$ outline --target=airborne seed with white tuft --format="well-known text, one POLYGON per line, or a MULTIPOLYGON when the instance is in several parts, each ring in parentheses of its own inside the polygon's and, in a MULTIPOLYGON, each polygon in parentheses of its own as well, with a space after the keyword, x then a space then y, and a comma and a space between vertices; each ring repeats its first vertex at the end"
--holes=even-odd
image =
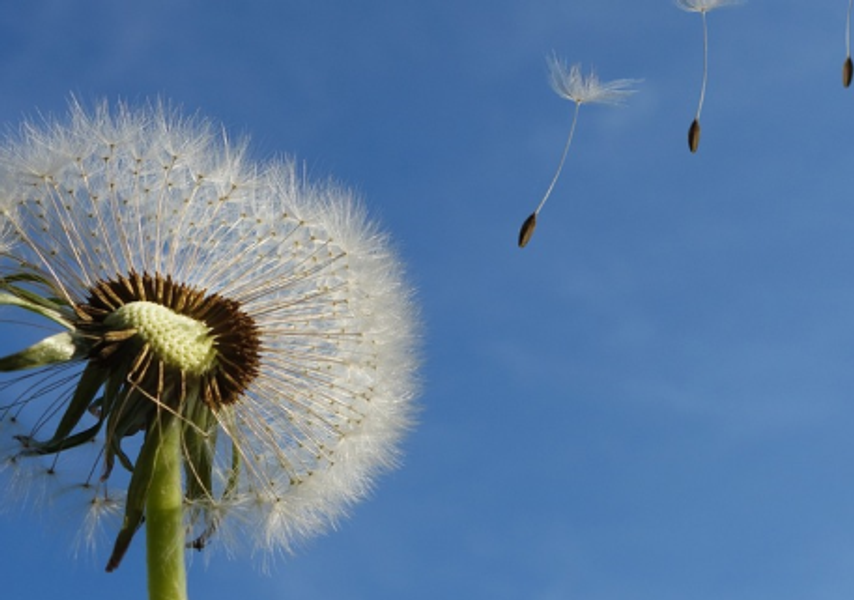
POLYGON ((562 171, 572 142, 581 104, 601 104, 620 105, 629 96, 636 91, 632 88, 636 81, 631 79, 620 79, 606 82, 600 81, 595 72, 591 70, 588 76, 583 76, 580 63, 570 67, 554 55, 549 61, 550 80, 553 90, 561 97, 575 104, 572 121, 558 166, 546 191, 535 210, 523 223, 519 235, 518 244, 520 248, 525 247, 533 234, 536 224, 536 217, 549 198, 562 171))

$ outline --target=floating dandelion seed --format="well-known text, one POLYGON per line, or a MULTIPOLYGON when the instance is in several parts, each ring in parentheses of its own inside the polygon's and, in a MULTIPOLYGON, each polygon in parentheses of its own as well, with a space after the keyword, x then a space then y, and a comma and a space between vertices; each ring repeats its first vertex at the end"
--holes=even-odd
POLYGON ((413 309, 399 266, 384 237, 366 218, 347 189, 303 182, 291 162, 256 166, 244 159, 244 147, 232 145, 201 119, 187 119, 160 105, 139 110, 101 105, 91 113, 73 103, 70 120, 25 125, 21 138, 0 149, 0 220, 11 241, 0 257, 0 303, 20 307, 52 320, 62 331, 0 362, 0 371, 39 368, 7 382, 2 389, 19 391, 17 398, 0 401, 0 436, 14 444, 0 468, 14 477, 29 469, 71 482, 64 487, 86 492, 92 500, 84 522, 87 532, 99 531, 99 518, 120 509, 125 515, 107 569, 116 569, 137 528, 147 526, 150 573, 152 554, 172 552, 181 569, 170 576, 182 579, 184 547, 203 548, 221 529, 228 542, 245 540, 252 550, 280 551, 333 525, 349 505, 365 496, 377 474, 395 465, 397 443, 409 425, 414 392, 413 309), (165 531, 178 536, 178 544, 157 546, 165 531), (80 474, 72 470, 79 455, 85 456, 80 474))
POLYGON ((582 75, 581 66, 576 64, 569 68, 564 61, 555 56, 551 56, 548 61, 551 87, 561 97, 575 103, 575 107, 569 133, 556 171, 544 195, 536 209, 524 222, 520 230, 518 242, 519 247, 525 247, 533 234, 537 221, 537 216, 550 196, 561 173, 574 135, 581 104, 598 104, 621 105, 635 90, 630 88, 639 81, 632 79, 621 79, 608 82, 601 82, 593 70, 586 78, 582 75))
POLYGON ((852 4, 854 4, 854 0, 849 0, 846 23, 846 32, 845 36, 846 44, 846 58, 843 64, 842 78, 844 87, 850 87, 852 80, 852 75, 854 75, 854 62, 852 62, 850 47, 850 34, 851 24, 852 4))
POLYGON ((700 118, 704 102, 708 76, 708 30, 706 14, 710 11, 722 7, 741 4, 743 0, 674 0, 679 8, 688 12, 701 13, 703 29, 703 74, 699 101, 695 117, 690 125, 688 135, 689 150, 694 154, 698 150, 701 132, 700 118))

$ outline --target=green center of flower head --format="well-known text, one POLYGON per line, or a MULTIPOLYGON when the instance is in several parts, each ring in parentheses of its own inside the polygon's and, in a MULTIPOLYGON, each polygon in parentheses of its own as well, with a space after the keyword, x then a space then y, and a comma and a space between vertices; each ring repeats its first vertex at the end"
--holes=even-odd
POLYGON ((128 275, 100 281, 91 287, 88 301, 74 306, 79 318, 75 325, 84 339, 90 340, 88 356, 113 376, 144 390, 147 396, 155 397, 167 382, 161 374, 179 375, 180 387, 190 384, 199 391, 205 404, 214 410, 237 402, 258 373, 261 356, 260 332, 255 322, 237 301, 177 282, 172 277, 131 271, 128 275))
POLYGON ((120 307, 105 318, 104 323, 117 329, 134 329, 141 340, 148 344, 164 364, 192 375, 201 375, 208 372, 215 366, 217 353, 210 327, 204 323, 187 316, 179 314, 163 305, 147 301, 134 301, 120 307))

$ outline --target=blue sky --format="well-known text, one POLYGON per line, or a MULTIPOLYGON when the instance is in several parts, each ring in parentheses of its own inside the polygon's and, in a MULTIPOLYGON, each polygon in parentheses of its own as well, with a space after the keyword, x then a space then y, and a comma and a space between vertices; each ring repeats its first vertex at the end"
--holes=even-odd
MULTIPOLYGON (((444 598, 629 600, 849 599, 854 593, 854 368, 854 91, 841 88, 846 2, 789 3, 756 0, 710 13, 710 73, 699 153, 690 155, 685 137, 698 100, 702 61, 702 21, 665 0, 528 0, 244 2, 164 0, 145 2, 4 2, 0 36, 0 120, 14 128, 24 115, 63 113, 72 92, 83 100, 164 98, 224 123, 230 133, 251 135, 254 158, 293 154, 315 178, 332 177, 359 190, 373 215, 393 234, 418 293, 425 329, 421 424, 406 441, 406 465, 388 477, 336 532, 313 541, 264 576, 251 556, 195 561, 189 577, 192 598, 410 599, 444 598), (637 94, 622 108, 584 106, 563 175, 527 249, 516 248, 517 230, 551 181, 570 122, 572 106, 549 90, 545 57, 552 53, 596 69, 602 79, 643 78, 637 94)), ((50 531, 38 517, 12 511, 1 516, 3 597, 146 598, 143 545, 139 539, 116 574, 102 573, 107 549, 93 559, 72 560, 66 533, 50 531)))

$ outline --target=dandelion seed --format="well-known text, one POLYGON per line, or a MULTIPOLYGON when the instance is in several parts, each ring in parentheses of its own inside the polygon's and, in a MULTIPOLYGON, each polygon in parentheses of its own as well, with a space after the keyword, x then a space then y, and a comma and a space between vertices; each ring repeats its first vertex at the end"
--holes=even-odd
POLYGON ((849 0, 846 22, 846 32, 845 36, 846 46, 846 58, 843 64, 843 73, 842 71, 843 86, 847 88, 851 85, 852 79, 852 75, 854 75, 854 62, 852 61, 850 47, 850 32, 851 24, 852 4, 854 4, 854 0, 849 0))
POLYGON ((695 117, 689 129, 688 142, 690 151, 695 154, 698 149, 700 140, 700 119, 705 97, 708 75, 708 30, 706 14, 713 9, 741 4, 743 0, 675 0, 676 5, 684 11, 700 13, 702 18, 703 34, 703 74, 699 101, 695 117))
POLYGON ((120 526, 121 522, 122 503, 119 499, 108 496, 104 490, 95 491, 92 487, 88 486, 82 490, 74 490, 81 493, 87 505, 83 507, 84 517, 82 525, 76 536, 75 543, 75 555, 84 549, 87 554, 94 554, 99 546, 109 534, 106 528, 120 526))
POLYGON ((143 521, 151 539, 156 515, 167 510, 147 492, 163 473, 176 473, 179 492, 170 510, 179 509, 179 562, 183 563, 183 546, 201 548, 227 531, 226 541, 245 540, 250 550, 281 551, 332 526, 350 505, 364 497, 376 476, 396 463, 398 441, 410 425, 414 392, 414 321, 410 295, 386 239, 344 188, 303 182, 292 163, 253 165, 245 157, 245 147, 220 138, 210 124, 158 105, 139 110, 101 105, 91 113, 73 102, 70 120, 25 125, 21 137, 0 149, 0 220, 12 242, 0 255, 0 303, 20 307, 49 319, 62 331, 0 362, 0 370, 30 369, 0 387, 18 395, 0 402, 0 434, 15 446, 2 459, 19 469, 45 470, 45 463, 92 499, 83 537, 87 545, 119 502, 124 516, 107 569, 115 569, 143 521), (176 464, 162 465, 172 446, 176 464), (7 425, 28 423, 25 432, 7 425))
POLYGON ((553 55, 548 59, 551 87, 559 96, 575 103, 571 125, 557 169, 544 195, 536 209, 525 221, 520 230, 518 245, 522 247, 526 246, 533 233, 538 215, 549 198, 562 171, 574 134, 581 104, 592 104, 621 105, 635 90, 631 87, 639 82, 633 79, 620 79, 607 82, 601 82, 595 72, 591 71, 587 77, 583 77, 579 63, 570 68, 560 59, 553 55))

